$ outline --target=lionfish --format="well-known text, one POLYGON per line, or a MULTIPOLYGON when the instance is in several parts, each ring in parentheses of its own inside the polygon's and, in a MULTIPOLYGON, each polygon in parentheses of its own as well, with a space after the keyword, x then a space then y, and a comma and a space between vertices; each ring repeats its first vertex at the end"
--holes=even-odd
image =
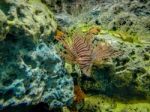
POLYGON ((61 53, 64 58, 69 62, 74 64, 78 64, 81 70, 86 76, 90 76, 91 74, 91 69, 93 64, 96 63, 100 63, 104 60, 109 58, 115 55, 116 53, 111 47, 110 45, 106 44, 100 44, 100 42, 97 46, 93 46, 92 41, 91 35, 90 34, 86 35, 83 36, 83 35, 76 33, 69 39, 62 38, 59 40, 63 45, 64 47, 64 51, 62 52, 61 53))

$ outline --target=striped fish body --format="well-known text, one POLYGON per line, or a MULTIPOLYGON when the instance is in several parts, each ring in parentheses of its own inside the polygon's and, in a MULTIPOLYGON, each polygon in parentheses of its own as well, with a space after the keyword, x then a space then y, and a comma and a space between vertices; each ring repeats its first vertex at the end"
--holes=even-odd
POLYGON ((74 41, 73 44, 73 49, 76 55, 76 60, 80 67, 82 71, 85 75, 90 76, 91 74, 92 59, 91 56, 92 52, 92 48, 91 47, 89 43, 88 45, 88 43, 84 37, 75 37, 73 41, 74 41))

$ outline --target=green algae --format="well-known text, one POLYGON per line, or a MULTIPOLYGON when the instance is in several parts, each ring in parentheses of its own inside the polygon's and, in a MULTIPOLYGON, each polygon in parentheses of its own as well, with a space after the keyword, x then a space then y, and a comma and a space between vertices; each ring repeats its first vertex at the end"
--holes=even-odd
POLYGON ((29 3, 32 3, 41 2, 41 0, 29 0, 29 3))
POLYGON ((111 34, 116 37, 121 39, 126 42, 136 43, 137 41, 139 43, 140 42, 139 37, 132 35, 129 34, 129 33, 118 30, 116 31, 109 31, 110 33, 111 34))
POLYGON ((113 98, 112 98, 105 96, 100 95, 94 96, 90 96, 88 95, 85 99, 85 106, 84 106, 82 111, 87 112, 149 112, 150 110, 150 103, 148 101, 140 100, 123 101, 113 98), (93 109, 94 109, 94 111, 90 110, 93 109))
MULTIPOLYGON (((102 26, 91 24, 80 23, 76 25, 78 26, 76 27, 72 27, 70 31, 68 32, 72 32, 79 31, 85 33, 89 31, 89 29, 93 27, 97 27, 101 29, 101 31, 97 34, 101 35, 109 33, 109 34, 113 35, 113 36, 121 39, 125 42, 136 43, 146 43, 144 39, 143 41, 141 38, 142 37, 136 34, 131 34, 128 32, 123 31, 118 29, 119 30, 113 31, 115 30, 110 30, 106 29, 102 26)), ((148 38, 148 37, 147 35, 143 36, 145 35, 142 35, 143 37, 148 38)))
POLYGON ((108 33, 116 37, 121 39, 126 42, 137 43, 144 43, 146 39, 149 39, 149 35, 147 34, 140 35, 138 34, 132 34, 129 32, 124 31, 120 29, 114 30, 116 31, 112 30, 109 30, 102 26, 93 24, 78 23, 76 26, 78 27, 74 27, 72 28, 74 32, 76 30, 83 32, 88 32, 90 28, 95 27, 97 27, 101 29, 101 33, 100 31, 99 34, 104 34, 108 33))
POLYGON ((71 64, 67 63, 65 63, 65 67, 67 71, 69 74, 72 73, 73 73, 73 68, 71 64))
POLYGON ((147 44, 145 43, 149 44, 150 42, 150 35, 146 33, 141 34, 135 33, 133 33, 133 34, 127 31, 124 31, 120 29, 115 30, 111 30, 107 29, 103 26, 96 25, 94 24, 90 24, 80 23, 76 25, 78 26, 73 28, 75 29, 71 31, 75 31, 77 30, 83 32, 88 32, 90 28, 95 27, 97 27, 101 29, 102 30, 98 33, 102 35, 108 33, 114 36, 115 37, 122 39, 124 42, 136 43, 143 44, 147 44))

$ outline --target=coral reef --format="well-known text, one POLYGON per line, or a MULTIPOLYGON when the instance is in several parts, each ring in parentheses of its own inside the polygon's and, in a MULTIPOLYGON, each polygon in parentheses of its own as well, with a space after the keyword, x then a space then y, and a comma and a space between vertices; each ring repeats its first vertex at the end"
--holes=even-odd
POLYGON ((53 33, 56 29, 56 23, 50 10, 43 4, 39 1, 28 0, 0 0, 0 16, 1 14, 0 23, 0 40, 1 38, 0 45, 0 110, 4 108, 16 106, 21 105, 24 107, 28 105, 33 105, 38 103, 43 102, 48 104, 50 108, 58 107, 62 107, 62 106, 71 104, 73 97, 73 81, 71 77, 67 74, 63 66, 63 62, 57 53, 53 44, 48 42, 53 38, 53 33))
MULTIPOLYGON (((46 107, 46 111, 54 110, 55 111, 62 111, 62 107, 66 106, 63 111, 65 112, 69 111, 90 112, 150 112, 149 103, 143 100, 150 100, 150 0, 71 0, 0 0, 0 109, 6 109, 6 111, 13 112, 21 111, 29 106, 33 106, 33 111, 37 109, 36 105, 43 105, 40 109, 46 107), (121 52, 120 56, 108 58, 104 63, 93 65, 90 70, 91 73, 91 77, 84 76, 77 66, 71 65, 62 61, 54 46, 63 48, 57 40, 64 39, 66 36, 70 38, 78 28, 80 32, 88 34, 86 36, 92 35, 93 41, 90 42, 96 46, 99 42, 106 43, 116 50, 121 52), (72 73, 77 74, 77 85, 73 79, 72 73), (112 98, 109 98, 104 96, 100 96, 100 94, 104 94, 112 98), (136 99, 134 103, 130 101, 136 99), (68 68, 66 71, 64 67, 68 68), (120 102, 119 100, 123 101, 125 102, 120 102), (11 110, 7 110, 8 107, 11 110)), ((79 57, 80 65, 87 61, 84 60, 80 61, 84 56, 79 57)), ((80 45, 80 41, 82 44, 86 41, 81 42, 82 38, 80 40, 75 42, 80 45)), ((99 49, 99 55, 96 57, 100 57, 102 49, 99 49)), ((76 39, 74 35, 72 40, 76 39)), ((81 48, 85 48, 86 44, 81 48)), ((84 50, 89 52, 89 49, 84 50)), ((98 53, 95 50, 94 54, 98 53)))
MULTIPOLYGON (((52 9, 60 26, 64 29, 68 31, 72 32, 80 27, 80 31, 86 32, 93 24, 97 25, 102 28, 100 28, 100 33, 95 30, 90 30, 96 34, 94 43, 97 43, 97 41, 103 41, 111 45, 115 48, 119 50, 124 53, 122 55, 107 61, 101 65, 97 66, 93 66, 92 71, 92 77, 88 78, 83 76, 80 80, 80 85, 85 92, 86 93, 91 95, 100 94, 105 94, 111 96, 118 97, 124 100, 132 99, 136 98, 143 99, 150 99, 150 53, 150 45, 149 47, 150 39, 150 6, 150 2, 147 0, 91 0, 74 0, 75 1, 57 0, 51 1, 45 0, 41 0, 44 2, 52 9)), ((92 112, 90 111, 98 112, 102 111, 103 112, 113 112, 113 108, 109 105, 110 109, 107 108, 103 110, 102 108, 108 104, 104 104, 104 106, 95 105, 93 106, 93 102, 88 104, 86 109, 81 111, 87 112, 92 112), (97 111, 97 107, 100 109, 97 111)), ((128 106, 121 110, 115 110, 114 112, 127 112, 134 111, 140 112, 144 111, 147 112, 150 110, 146 107, 142 107, 142 103, 137 106, 136 108, 128 106)), ((76 70, 72 69, 71 65, 66 64, 66 68, 67 68, 69 72, 79 72, 76 70)), ((96 98, 95 102, 98 100, 96 98)))

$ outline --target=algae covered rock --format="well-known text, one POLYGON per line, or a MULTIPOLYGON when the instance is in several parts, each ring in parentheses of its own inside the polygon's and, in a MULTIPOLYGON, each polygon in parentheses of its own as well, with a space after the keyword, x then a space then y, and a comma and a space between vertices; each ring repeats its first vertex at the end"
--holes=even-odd
POLYGON ((55 0, 51 1, 47 0, 41 0, 45 3, 51 8, 56 16, 56 19, 58 16, 58 21, 63 24, 58 24, 64 28, 64 24, 68 27, 69 25, 69 27, 74 25, 75 27, 79 25, 76 24, 83 24, 81 23, 91 24, 95 24, 100 25, 104 28, 111 31, 118 31, 118 30, 126 33, 132 36, 133 37, 134 35, 134 40, 137 40, 137 36, 142 40, 148 41, 150 42, 150 5, 150 1, 146 0, 125 0, 127 1, 121 0, 112 0, 85 0, 86 1, 80 0, 73 1, 59 0, 55 0))
POLYGON ((122 52, 122 55, 107 61, 107 62, 98 66, 93 67, 93 78, 86 80, 83 78, 81 82, 81 86, 85 89, 84 90, 90 93, 94 92, 95 93, 99 94, 100 93, 104 93, 108 95, 122 96, 131 97, 147 97, 149 100, 150 84, 150 46, 146 44, 134 44, 125 42, 112 36, 108 34, 104 34, 106 35, 100 35, 96 37, 100 41, 105 41, 109 43, 116 49, 118 49, 118 51, 122 52))
POLYGON ((8 28, 5 26, 7 21, 7 18, 4 13, 0 10, 0 18, 1 16, 0 21, 0 29, 1 27, 0 34, 0 40, 2 40, 6 37, 6 33, 4 32, 7 32, 8 28))
POLYGON ((73 82, 72 77, 68 76, 63 66, 63 62, 57 53, 53 44, 51 43, 48 44, 49 39, 53 38, 54 32, 56 29, 56 23, 54 19, 52 14, 48 8, 38 0, 39 1, 29 0, 30 1, 24 0, 0 0, 0 17, 1 15, 0 22, 0 56, 0 110, 4 108, 22 105, 25 106, 37 104, 41 102, 47 103, 50 108, 61 107, 65 105, 69 105, 72 101, 73 97, 73 82))
POLYGON ((10 36, 9 40, 7 37, 4 41, 0 42, 1 45, 0 50, 1 55, 0 72, 0 92, 1 96, 0 101, 0 109, 4 108, 8 106, 14 106, 22 104, 27 105, 38 104, 36 103, 43 102, 48 103, 51 108, 54 107, 61 107, 61 106, 70 104, 73 96, 73 82, 71 77, 67 76, 67 75, 62 65, 62 62, 59 56, 57 55, 55 50, 53 46, 49 46, 44 43, 40 43, 37 45, 32 44, 34 43, 29 43, 29 40, 27 40, 23 38, 13 43, 13 38, 12 40, 10 36))
MULTIPOLYGON (((139 38, 142 40, 150 41, 149 38, 150 32, 149 28, 150 28, 149 22, 150 18, 150 14, 149 3, 148 1, 143 2, 139 0, 134 0, 132 1, 124 1, 112 2, 108 3, 101 8, 101 11, 103 11, 103 13, 101 13, 97 19, 101 24, 104 28, 115 31, 117 30, 125 32, 129 34, 129 35, 141 37, 139 38)), ((138 37, 134 37, 135 39, 138 37)))
POLYGON ((21 37, 23 36, 30 37, 34 39, 45 38, 49 36, 55 31, 56 27, 56 23, 53 16, 51 12, 45 5, 38 1, 34 1, 32 0, 28 1, 24 0, 1 0, 0 3, 0 14, 2 18, 0 18, 1 35, 2 34, 4 34, 0 37, 1 39, 1 40, 5 38, 8 33, 17 36, 21 37))
POLYGON ((149 112, 150 110, 150 104, 148 102, 144 101, 140 102, 142 101, 129 101, 127 102, 119 101, 115 99, 105 96, 100 95, 96 95, 94 96, 87 96, 86 100, 85 98, 85 103, 84 107, 79 111, 84 112, 149 112))

